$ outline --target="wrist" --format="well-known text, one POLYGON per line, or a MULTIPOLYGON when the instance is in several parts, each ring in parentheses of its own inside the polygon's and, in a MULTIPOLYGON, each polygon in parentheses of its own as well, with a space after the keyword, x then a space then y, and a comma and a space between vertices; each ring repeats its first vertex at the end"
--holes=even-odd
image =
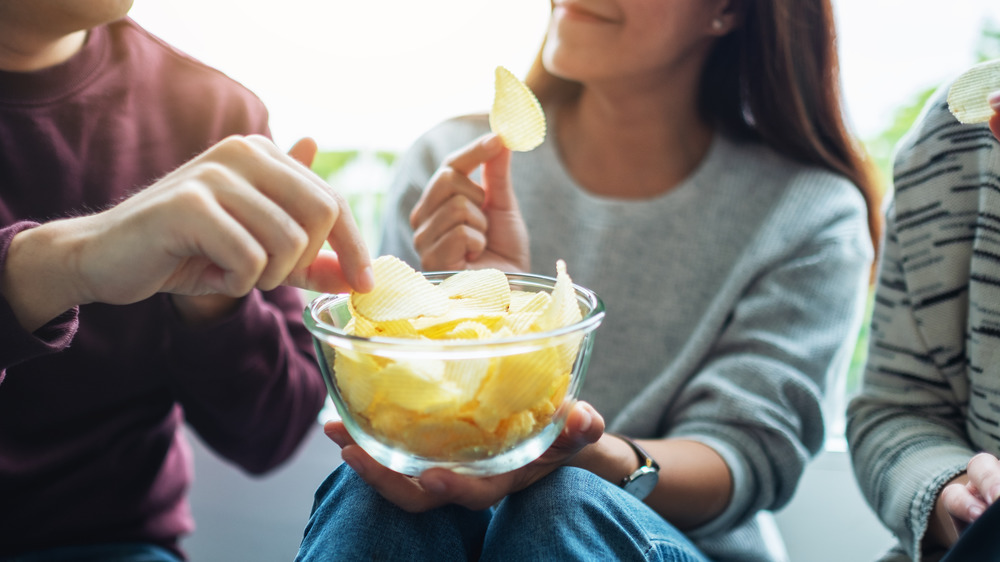
POLYGON ((953 484, 965 485, 969 482, 967 473, 963 472, 944 485, 938 492, 933 509, 930 514, 922 543, 922 550, 932 549, 936 547, 948 548, 957 541, 960 534, 959 528, 944 502, 941 493, 947 486, 953 484))
POLYGON ((0 269, 0 290, 24 329, 29 332, 33 332, 67 310, 84 303, 75 287, 74 257, 80 254, 75 249, 74 237, 65 235, 64 221, 56 221, 20 231, 11 239, 5 260, 0 269))
POLYGON ((626 443, 634 453, 638 466, 621 480, 620 485, 626 491, 640 500, 644 500, 655 488, 659 478, 660 467, 653 457, 636 441, 624 435, 614 434, 618 439, 626 443))
POLYGON ((598 441, 582 449, 572 460, 569 465, 585 469, 616 485, 620 485, 625 477, 634 472, 640 465, 636 454, 629 444, 614 434, 605 432, 598 441))

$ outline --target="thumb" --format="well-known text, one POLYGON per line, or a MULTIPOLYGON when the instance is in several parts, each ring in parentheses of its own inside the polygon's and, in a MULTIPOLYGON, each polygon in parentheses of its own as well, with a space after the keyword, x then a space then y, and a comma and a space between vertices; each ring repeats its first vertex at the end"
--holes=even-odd
POLYGON ((287 154, 308 168, 310 168, 318 150, 316 142, 311 138, 305 137, 294 144, 287 154))
POLYGON ((518 209, 518 205, 511 181, 510 167, 512 151, 504 147, 498 155, 483 163, 482 177, 485 199, 484 208, 499 211, 510 211, 518 209))

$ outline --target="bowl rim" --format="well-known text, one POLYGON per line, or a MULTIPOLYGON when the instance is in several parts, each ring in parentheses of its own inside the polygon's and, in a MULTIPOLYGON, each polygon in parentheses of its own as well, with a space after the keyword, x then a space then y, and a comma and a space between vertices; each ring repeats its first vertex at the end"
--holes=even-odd
MULTIPOLYGON (((503 348, 504 354, 513 354, 536 348, 542 341, 546 346, 551 345, 551 339, 577 334, 586 334, 597 328, 604 320, 605 310, 603 300, 591 289, 572 283, 577 299, 589 307, 589 312, 578 322, 553 330, 490 340, 423 340, 408 338, 380 337, 366 337, 350 335, 319 317, 323 311, 350 298, 350 293, 326 293, 318 295, 307 304, 303 312, 303 320, 311 335, 329 344, 344 348, 371 352, 373 347, 388 348, 395 352, 431 353, 452 352, 465 352, 472 353, 490 350, 495 352, 503 348)), ((556 281, 554 277, 536 274, 504 272, 510 282, 551 289, 556 281)), ((430 281, 439 282, 460 271, 435 271, 421 273, 430 281)))

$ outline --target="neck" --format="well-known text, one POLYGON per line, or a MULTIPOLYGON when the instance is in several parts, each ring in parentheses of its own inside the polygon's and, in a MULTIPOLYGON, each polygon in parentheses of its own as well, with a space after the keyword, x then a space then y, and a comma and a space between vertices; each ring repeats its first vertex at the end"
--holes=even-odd
POLYGON ((698 115, 695 95, 696 83, 692 82, 689 87, 677 87, 676 83, 670 84, 603 88, 598 85, 584 87, 578 99, 562 108, 557 121, 557 132, 562 159, 575 180, 588 190, 598 194, 626 198, 645 198, 660 195, 678 185, 695 170, 707 152, 714 132, 698 115))
POLYGON ((30 72, 61 64, 80 51, 86 41, 87 31, 82 30, 58 37, 41 37, 19 30, 5 28, 0 24, 0 70, 15 72, 30 72))

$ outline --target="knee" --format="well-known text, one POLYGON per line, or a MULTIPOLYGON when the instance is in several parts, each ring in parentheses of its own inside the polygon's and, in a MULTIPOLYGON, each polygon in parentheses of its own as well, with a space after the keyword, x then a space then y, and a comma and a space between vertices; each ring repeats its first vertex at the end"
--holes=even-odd
POLYGON ((614 518, 614 514, 608 512, 609 506, 615 506, 621 501, 620 491, 617 487, 596 475, 583 469, 565 467, 557 470, 525 489, 507 497, 498 506, 494 517, 500 521, 517 521, 530 520, 535 522, 542 528, 547 527, 549 522, 565 525, 567 521, 577 521, 614 518))

